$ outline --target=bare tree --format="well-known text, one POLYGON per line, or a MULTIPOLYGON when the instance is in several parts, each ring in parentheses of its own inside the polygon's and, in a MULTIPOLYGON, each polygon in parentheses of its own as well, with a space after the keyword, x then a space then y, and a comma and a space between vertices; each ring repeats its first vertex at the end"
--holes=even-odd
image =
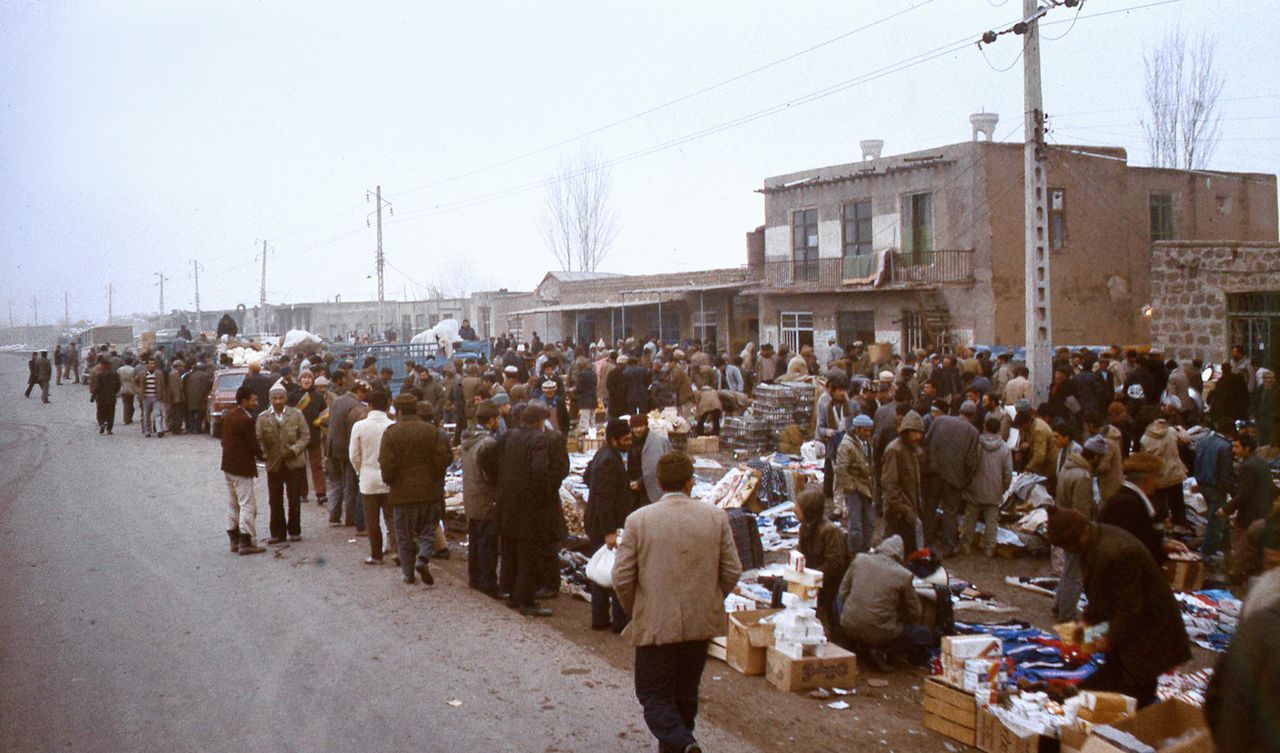
POLYGON ((1205 168, 1219 141, 1220 114, 1217 105, 1224 81, 1214 67, 1216 39, 1203 34, 1191 41, 1180 28, 1167 33, 1161 45, 1144 56, 1148 117, 1141 120, 1154 166, 1193 169, 1205 168))
POLYGON ((584 151, 575 157, 563 159, 556 173, 547 180, 547 192, 540 224, 544 241, 564 271, 595 271, 608 252, 618 232, 617 218, 610 202, 611 178, 607 167, 594 152, 584 151))

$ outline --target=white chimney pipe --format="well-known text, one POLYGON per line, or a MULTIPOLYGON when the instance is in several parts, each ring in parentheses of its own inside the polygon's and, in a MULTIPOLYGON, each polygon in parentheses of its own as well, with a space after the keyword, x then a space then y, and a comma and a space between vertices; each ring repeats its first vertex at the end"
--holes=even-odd
POLYGON ((862 158, 864 161, 878 159, 880 158, 884 142, 883 140, 874 139, 872 140, 864 140, 860 141, 860 147, 862 151, 862 158))

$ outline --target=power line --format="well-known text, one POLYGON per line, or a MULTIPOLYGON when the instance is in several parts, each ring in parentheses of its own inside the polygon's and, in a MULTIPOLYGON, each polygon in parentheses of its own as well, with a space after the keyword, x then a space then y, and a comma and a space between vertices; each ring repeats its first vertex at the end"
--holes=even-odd
POLYGON ((477 168, 429 183, 407 189, 396 194, 402 196, 424 189, 434 187, 468 177, 535 156, 611 129, 697 97, 813 52, 847 38, 880 25, 931 3, 936 0, 924 0, 919 3, 816 44, 702 88, 579 134, 539 148, 477 168))

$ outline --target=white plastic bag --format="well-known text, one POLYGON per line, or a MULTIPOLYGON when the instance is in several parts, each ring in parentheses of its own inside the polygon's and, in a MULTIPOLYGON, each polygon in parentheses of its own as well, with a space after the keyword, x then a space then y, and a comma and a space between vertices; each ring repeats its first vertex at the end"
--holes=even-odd
POLYGON ((612 588, 612 571, 615 560, 615 550, 603 545, 589 560, 586 567, 586 574, 589 579, 603 588, 612 588))

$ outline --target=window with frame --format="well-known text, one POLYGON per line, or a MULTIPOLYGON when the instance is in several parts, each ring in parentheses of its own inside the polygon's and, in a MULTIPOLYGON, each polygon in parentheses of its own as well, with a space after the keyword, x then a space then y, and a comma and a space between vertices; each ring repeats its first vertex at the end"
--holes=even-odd
POLYGON ((932 193, 907 194, 903 199, 903 250, 910 254, 909 263, 920 264, 929 262, 928 256, 934 249, 933 200, 932 193))
POLYGON ((1067 239, 1065 199, 1065 189, 1059 188, 1049 188, 1049 215, 1048 213, 1050 244, 1051 250, 1059 250, 1064 247, 1067 239))
POLYGON ((793 352, 798 352, 803 345, 813 345, 813 312, 780 312, 780 340, 793 352))
POLYGON ((1149 194, 1150 237, 1152 241, 1169 240, 1174 239, 1173 194, 1149 194))
POLYGON ((793 278, 798 281, 816 281, 818 277, 818 209, 795 210, 792 214, 793 261, 793 278))
POLYGON ((868 255, 872 253, 872 213, 870 199, 846 204, 842 206, 843 237, 843 253, 845 257, 852 256, 868 255))
POLYGON ((864 343, 870 343, 875 341, 875 318, 873 310, 859 310, 855 311, 837 311, 837 343, 843 347, 848 348, 853 342, 860 341, 864 343))

